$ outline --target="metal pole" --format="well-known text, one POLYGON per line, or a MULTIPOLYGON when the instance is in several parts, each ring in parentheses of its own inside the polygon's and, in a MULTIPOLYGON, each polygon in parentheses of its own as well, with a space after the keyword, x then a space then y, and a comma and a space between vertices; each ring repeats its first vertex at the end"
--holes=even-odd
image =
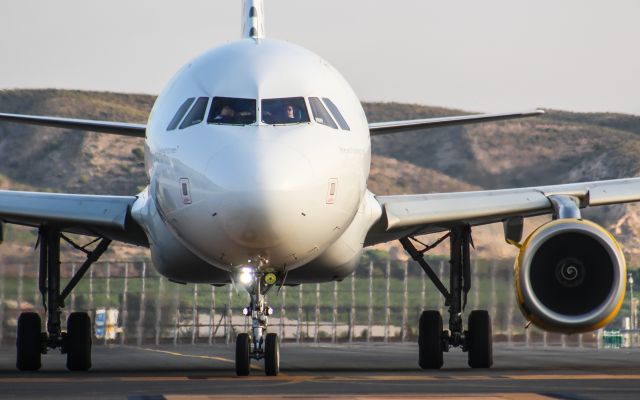
MULTIPOLYGON (((445 264, 444 260, 440 260, 439 267, 439 278, 442 282, 444 279, 444 272, 445 264)), ((444 314, 444 300, 442 296, 436 296, 438 297, 439 311, 441 315, 444 314)))
POLYGON ((368 305, 368 324, 367 335, 366 339, 368 344, 370 342, 372 337, 373 321, 373 264, 372 260, 369 264, 369 282, 368 305))
POLYGON ((633 288, 634 281, 632 273, 629 273, 628 276, 629 289, 630 297, 630 321, 631 329, 635 330, 636 328, 637 330, 637 318, 636 314, 634 297, 633 288))
POLYGON ((281 342, 280 340, 281 345, 284 344, 286 335, 286 330, 285 326, 286 320, 286 292, 287 287, 283 286, 281 291, 282 295, 281 299, 280 318, 280 334, 281 342))
POLYGON ((146 298, 146 263, 143 261, 142 266, 141 280, 142 278, 141 286, 141 290, 139 308, 139 317, 137 325, 137 345, 139 346, 142 344, 144 335, 143 327, 145 314, 145 306, 144 306, 146 298))
POLYGON ((164 293, 163 287, 164 283, 162 277, 158 277, 158 298, 156 302, 156 317, 154 326, 155 334, 155 345, 159 345, 160 341, 162 328, 161 324, 162 320, 162 305, 161 307, 162 299, 161 297, 164 293))
MULTIPOLYGON (((479 281, 480 281, 478 268, 478 264, 477 259, 474 259, 472 272, 473 276, 473 280, 474 300, 474 304, 473 309, 478 310, 480 307, 480 290, 481 292, 479 281)), ((495 312, 494 314, 490 314, 495 318, 495 312)))
POLYGON ((424 274, 421 274, 421 311, 425 309, 426 307, 426 274, 422 273, 424 274))
POLYGON ((403 282, 404 286, 403 297, 402 323, 402 331, 401 342, 403 343, 407 340, 408 320, 408 263, 406 260, 403 264, 404 272, 404 278, 403 282))
POLYGON ((332 322, 332 343, 336 343, 337 337, 337 314, 338 292, 338 285, 337 281, 334 281, 333 299, 332 322))
POLYGON ((111 267, 111 263, 109 262, 107 263, 106 274, 106 296, 107 304, 105 305, 109 305, 110 301, 110 287, 111 267))
POLYGON ((174 285, 175 289, 175 321, 174 330, 173 343, 175 347, 178 344, 180 324, 180 317, 181 319, 180 310, 180 293, 182 285, 177 284, 174 285))
MULTIPOLYGON (((75 290, 71 292, 70 297, 70 309, 71 311, 75 311, 76 296, 75 291, 75 290)), ((71 266, 71 276, 74 276, 76 271, 76 263, 72 263, 71 266)))
MULTIPOLYGON (((128 304, 127 300, 128 292, 128 281, 129 263, 125 263, 124 282, 123 294, 121 311, 122 319, 122 331, 121 335, 120 340, 121 345, 124 345, 126 341, 125 338, 127 331, 128 307, 127 309, 128 304)), ((74 263, 73 268, 75 272, 75 265, 74 263)))
POLYGON ((95 315, 94 294, 94 268, 90 268, 89 271, 89 307, 91 311, 91 313, 95 315))
POLYGON ((303 311, 302 307, 303 303, 303 286, 299 285, 299 292, 298 313, 297 327, 296 336, 296 343, 299 343, 301 339, 301 333, 302 335, 301 327, 301 323, 303 315, 303 311))
POLYGON ((384 343, 388 343, 389 336, 389 332, 390 326, 389 328, 390 318, 390 282, 391 266, 390 261, 387 261, 386 268, 386 282, 385 305, 385 310, 384 325, 385 323, 384 332, 384 343))
POLYGON ((5 277, 5 268, 0 268, 0 345, 4 344, 3 343, 5 322, 4 318, 5 304, 5 285, 4 281, 5 277))
POLYGON ((215 318, 215 286, 211 284, 211 295, 210 312, 209 331, 208 344, 211 345, 216 342, 215 341, 214 334, 213 335, 214 330, 215 318))
POLYGON ((228 329, 226 329, 226 344, 228 345, 231 341, 232 331, 233 327, 232 320, 232 311, 233 289, 233 285, 229 285, 228 297, 227 318, 226 322, 228 327, 228 329))
POLYGON ((20 264, 19 268, 18 281, 17 296, 17 300, 18 310, 22 310, 23 296, 23 288, 24 268, 24 264, 20 264))
POLYGON ((579 348, 583 348, 583 335, 581 332, 578 336, 578 346, 579 348))
POLYGON ((319 342, 319 336, 320 314, 320 285, 318 282, 316 285, 316 295, 315 316, 315 335, 314 342, 317 343, 319 342))
POLYGON ((355 320, 356 314, 356 299, 355 295, 356 289, 355 291, 356 285, 356 277, 355 272, 352 274, 351 285, 351 306, 350 319, 349 340, 349 344, 353 343, 354 334, 355 336, 356 318, 355 320))
POLYGON ((198 310, 197 306, 198 300, 198 285, 194 283, 193 295, 192 314, 193 322, 191 342, 192 345, 195 345, 197 337, 199 335, 198 328, 199 330, 198 322, 199 324, 198 317, 198 310))
MULTIPOLYGON (((35 289, 34 292, 33 299, 32 303, 35 305, 36 304, 38 304, 38 300, 40 296, 39 285, 35 285, 34 288, 35 289)), ((27 273, 27 275, 30 279, 31 278, 30 273, 27 273)), ((73 310, 73 308, 70 304, 69 310, 73 310)), ((62 275, 62 270, 61 273, 62 275)))
MULTIPOLYGON (((491 267, 491 278, 490 283, 491 287, 490 306, 490 315, 495 316, 497 312, 497 284, 496 280, 497 276, 497 264, 494 260, 491 267)), ((509 326, 511 322, 509 319, 509 326)), ((512 286, 508 286, 511 288, 512 286)), ((478 290, 475 291, 478 292, 478 290)))
POLYGON ((511 344, 513 337, 513 319, 515 303, 516 303, 515 296, 515 286, 513 280, 513 274, 509 274, 508 283, 510 289, 509 292, 509 302, 506 321, 507 321, 507 331, 508 343, 511 344))
POLYGON ((106 345, 108 342, 109 323, 110 289, 111 262, 108 262, 106 272, 106 292, 105 311, 104 334, 104 344, 106 345))

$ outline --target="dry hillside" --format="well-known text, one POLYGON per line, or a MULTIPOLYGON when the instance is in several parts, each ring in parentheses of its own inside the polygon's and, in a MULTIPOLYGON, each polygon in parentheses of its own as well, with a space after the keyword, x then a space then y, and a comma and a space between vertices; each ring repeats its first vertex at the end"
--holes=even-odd
MULTIPOLYGON (((543 117, 484 124, 445 128, 377 137, 373 139, 373 157, 369 187, 375 194, 461 191, 640 176, 640 117, 618 114, 587 114, 550 111, 543 117)), ((0 123, 0 188, 104 194, 135 194, 146 184, 142 162, 142 140, 93 133, 71 132, 32 126, 0 123)), ((154 100, 154 96, 126 94, 52 90, 0 90, 0 111, 144 123, 154 100)), ((639 214, 635 204, 602 208, 585 213, 591 218, 602 223, 618 235, 633 266, 640 264, 640 244, 637 233, 640 226, 639 214)), ((397 103, 364 103, 370 121, 380 121, 460 114, 464 111, 397 103)), ((32 260, 34 235, 10 226, 6 233, 9 242, 0 247, 0 260, 32 260)), ((515 251, 502 243, 501 225, 474 230, 478 253, 484 257, 508 257, 515 251)), ((146 257, 146 250, 117 246, 110 254, 111 259, 127 257, 146 257)), ((533 227, 539 220, 527 226, 533 227)))

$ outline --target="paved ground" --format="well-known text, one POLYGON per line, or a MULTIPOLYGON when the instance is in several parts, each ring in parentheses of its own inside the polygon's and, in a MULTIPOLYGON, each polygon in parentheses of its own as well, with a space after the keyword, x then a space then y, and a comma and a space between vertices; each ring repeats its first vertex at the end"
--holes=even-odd
POLYGON ((640 349, 603 350, 587 349, 533 348, 496 346, 494 367, 488 370, 472 370, 466 366, 466 354, 455 350, 445 356, 445 367, 438 371, 422 371, 417 368, 416 345, 380 344, 347 346, 303 345, 286 344, 281 349, 281 376, 267 378, 257 362, 249 378, 235 377, 233 359, 233 347, 218 345, 213 347, 184 345, 175 347, 94 346, 93 370, 87 373, 72 373, 65 371, 65 357, 53 352, 43 358, 43 369, 35 373, 20 373, 14 369, 14 347, 0 347, 0 398, 60 398, 199 399, 245 398, 249 395, 259 395, 263 398, 296 398, 302 396, 337 399, 414 398, 467 398, 475 394, 487 399, 542 399, 547 398, 580 399, 640 398, 640 349))

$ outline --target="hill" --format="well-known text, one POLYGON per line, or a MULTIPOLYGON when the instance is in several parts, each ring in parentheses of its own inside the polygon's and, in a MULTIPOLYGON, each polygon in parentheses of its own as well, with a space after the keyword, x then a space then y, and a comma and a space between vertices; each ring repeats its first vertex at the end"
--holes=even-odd
MULTIPOLYGON (((640 117, 620 114, 600 113, 574 113, 551 110, 545 116, 518 120, 437 129, 376 137, 372 141, 373 158, 369 187, 375 194, 424 193, 501 188, 640 176, 640 117)), ((137 193, 146 185, 143 163, 143 142, 139 139, 84 132, 63 132, 57 129, 2 123, 0 127, 0 188, 122 195, 137 193)), ((0 111, 5 112, 60 116, 144 123, 154 101, 154 96, 127 94, 57 90, 0 90, 0 111)), ((632 265, 640 265, 640 242, 638 238, 640 215, 635 205, 621 205, 588 210, 585 215, 603 224, 618 236, 632 265)), ((466 111, 399 103, 363 103, 370 122, 461 114, 466 111)), ((516 251, 502 243, 501 226, 475 229, 479 254, 484 257, 505 257, 514 255, 516 251)), ((9 227, 7 237, 16 239, 14 244, 1 246, 0 259, 31 259, 31 235, 9 227)), ((111 253, 112 258, 145 257, 145 251, 118 245, 111 253)))

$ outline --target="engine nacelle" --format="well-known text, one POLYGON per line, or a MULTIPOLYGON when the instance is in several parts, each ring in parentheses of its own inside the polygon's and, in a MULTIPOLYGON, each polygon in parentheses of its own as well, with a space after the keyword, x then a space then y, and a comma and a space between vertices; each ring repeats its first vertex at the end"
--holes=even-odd
POLYGON ((626 282, 626 268, 624 256, 619 245, 612 235, 600 226, 590 221, 574 219, 558 219, 542 225, 527 238, 521 247, 515 266, 516 291, 520 308, 526 318, 538 326, 546 330, 567 333, 575 333, 595 330, 605 325, 615 317, 621 306, 624 298, 626 282))

